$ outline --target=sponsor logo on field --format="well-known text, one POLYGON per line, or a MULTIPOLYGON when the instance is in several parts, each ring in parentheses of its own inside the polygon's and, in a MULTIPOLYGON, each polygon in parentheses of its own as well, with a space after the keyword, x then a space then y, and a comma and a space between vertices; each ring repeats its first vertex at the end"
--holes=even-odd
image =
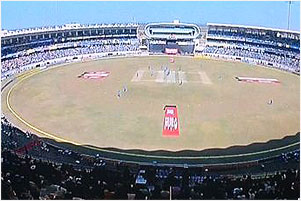
POLYGON ((178 137, 179 135, 179 121, 178 117, 177 108, 176 106, 166 106, 164 107, 165 113, 163 123, 163 136, 169 136, 178 137))
POLYGON ((79 78, 88 79, 103 79, 109 76, 110 72, 104 71, 97 71, 95 72, 85 72, 78 76, 79 78))
POLYGON ((235 77, 237 81, 241 82, 254 83, 263 83, 272 84, 276 84, 280 83, 280 81, 276 79, 272 78, 261 78, 245 77, 235 77))

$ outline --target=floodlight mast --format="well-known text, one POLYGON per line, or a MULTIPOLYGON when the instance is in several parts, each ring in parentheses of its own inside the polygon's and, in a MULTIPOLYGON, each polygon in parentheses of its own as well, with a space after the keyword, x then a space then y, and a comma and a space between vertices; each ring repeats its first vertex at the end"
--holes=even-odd
POLYGON ((290 28, 290 21, 291 7, 292 1, 288 1, 288 17, 287 21, 288 19, 287 24, 287 30, 291 29, 290 28))

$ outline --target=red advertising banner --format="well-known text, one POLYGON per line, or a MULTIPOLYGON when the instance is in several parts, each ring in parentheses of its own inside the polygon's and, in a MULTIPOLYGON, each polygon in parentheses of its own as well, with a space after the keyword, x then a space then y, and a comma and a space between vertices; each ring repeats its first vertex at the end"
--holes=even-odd
POLYGON ((179 122, 178 118, 177 107, 175 106, 166 106, 164 107, 165 113, 163 124, 163 136, 179 137, 179 122))
POLYGON ((38 140, 34 140, 24 145, 24 146, 17 149, 14 151, 18 154, 24 154, 25 152, 30 150, 34 148, 32 147, 39 146, 40 146, 42 142, 38 140))
POLYGON ((165 48, 165 52, 166 54, 170 54, 174 55, 178 53, 178 49, 170 48, 165 48))

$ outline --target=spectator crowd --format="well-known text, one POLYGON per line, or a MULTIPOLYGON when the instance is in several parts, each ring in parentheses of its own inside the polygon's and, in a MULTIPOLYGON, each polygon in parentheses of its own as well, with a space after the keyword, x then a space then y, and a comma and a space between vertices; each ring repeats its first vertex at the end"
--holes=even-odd
POLYGON ((94 40, 90 41, 70 42, 65 43, 54 46, 50 47, 42 47, 38 48, 32 53, 27 53, 26 51, 21 53, 15 58, 6 59, 1 61, 1 72, 3 73, 7 71, 31 64, 37 63, 54 59, 73 56, 77 56, 87 54, 99 53, 110 52, 137 51, 139 48, 139 42, 135 39, 110 39, 108 40, 94 40))
POLYGON ((222 56, 227 56, 238 57, 242 58, 242 61, 249 61, 245 59, 253 59, 258 61, 258 64, 267 65, 271 64, 275 65, 275 68, 292 72, 299 72, 300 70, 300 55, 290 56, 286 56, 278 54, 273 54, 250 49, 248 50, 230 46, 226 47, 211 46, 207 46, 203 51, 204 56, 205 55, 212 55, 217 57, 222 56))
POLYGON ((300 195, 300 174, 298 166, 299 162, 299 150, 283 154, 274 161, 282 165, 277 165, 278 170, 270 172, 260 172, 256 174, 245 173, 241 174, 224 174, 200 168, 175 168, 160 166, 136 166, 119 162, 111 162, 103 160, 97 155, 93 157, 86 157, 82 154, 52 145, 30 133, 24 133, 2 117, 1 122, 1 136, 2 140, 1 161, 2 168, 1 177, 1 199, 141 199, 252 199, 297 199, 300 195), (35 139, 41 142, 32 147, 25 146, 35 139), (27 147, 24 152, 20 151, 19 147, 27 147), (287 164, 294 164, 293 168, 287 164), (280 169, 283 164, 285 168, 280 169))

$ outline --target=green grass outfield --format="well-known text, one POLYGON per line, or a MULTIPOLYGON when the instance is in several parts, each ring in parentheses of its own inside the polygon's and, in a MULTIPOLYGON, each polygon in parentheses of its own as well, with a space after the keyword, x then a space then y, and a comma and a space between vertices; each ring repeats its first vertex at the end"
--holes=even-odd
POLYGON ((247 145, 259 142, 266 142, 272 139, 280 139, 288 135, 295 135, 299 130, 300 115, 299 100, 299 77, 285 72, 240 63, 198 59, 187 57, 176 57, 174 64, 169 63, 169 57, 138 57, 136 58, 127 58, 109 59, 72 64, 35 73, 17 79, 2 93, 2 109, 6 116, 16 125, 23 129, 27 129, 43 136, 47 135, 72 142, 103 148, 132 149, 139 149, 148 151, 161 150, 173 151, 188 150, 202 150, 216 148, 224 148, 237 145, 247 145), (164 113, 163 108, 166 104, 178 105, 180 132, 179 138, 162 137, 163 117, 164 113), (161 65, 166 65, 176 72, 179 68, 187 74, 187 82, 181 86, 177 83, 170 84, 154 82, 155 78, 149 75, 148 66, 152 66, 153 70, 158 71, 161 65), (273 78, 280 80, 281 84, 240 83, 235 80, 234 76, 241 76, 273 78), (85 71, 97 71, 100 70, 111 71, 110 76, 104 80, 80 80, 77 76, 85 71), (142 79, 149 81, 131 82, 138 70, 146 71, 142 79), (198 72, 205 72, 212 84, 202 84, 198 72), (118 100, 117 93, 125 84, 129 91, 118 100), (266 104, 270 99, 274 101, 273 105, 266 104))

